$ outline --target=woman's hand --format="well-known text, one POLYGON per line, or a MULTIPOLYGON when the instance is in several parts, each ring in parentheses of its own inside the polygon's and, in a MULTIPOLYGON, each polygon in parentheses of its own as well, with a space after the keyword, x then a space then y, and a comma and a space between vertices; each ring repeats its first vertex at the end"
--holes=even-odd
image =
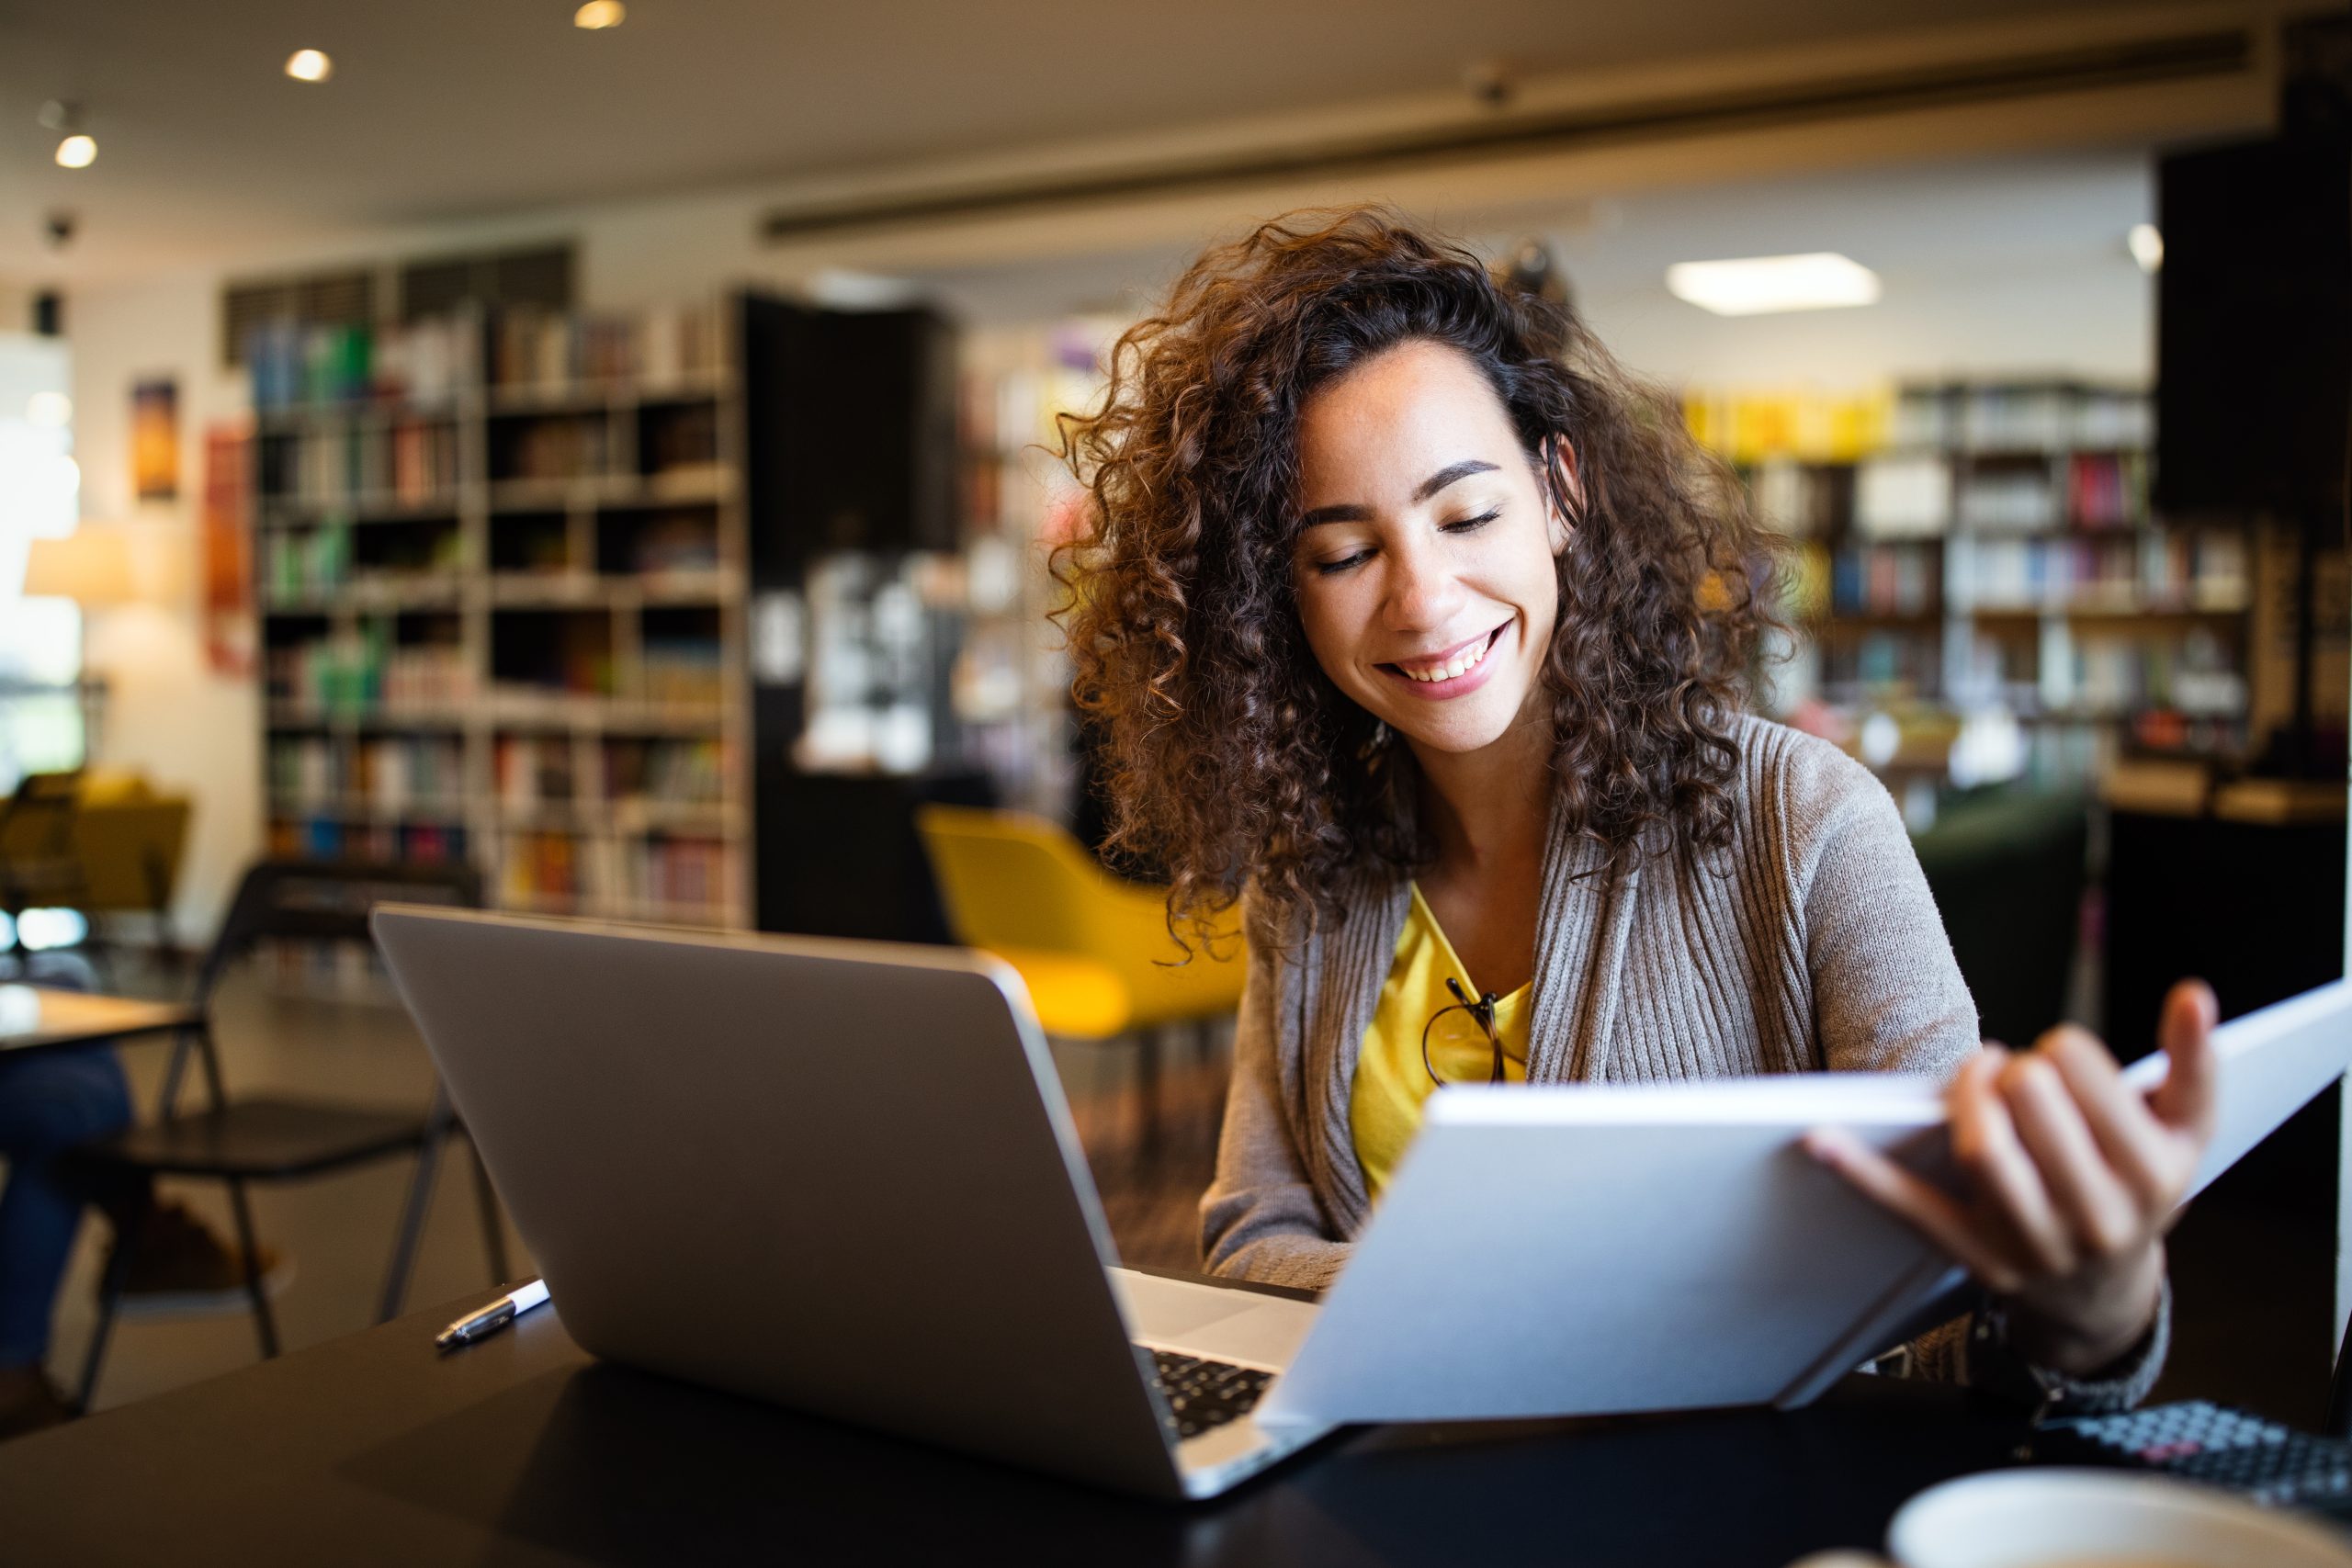
POLYGON ((2051 1031, 2024 1054, 1990 1043, 1961 1069, 1947 1093, 1952 1151, 1966 1185, 1957 1199, 1838 1131, 1822 1130, 1806 1138, 1808 1151, 1914 1226, 2010 1303, 2011 1346, 2033 1363, 2075 1376, 2095 1371, 2128 1351, 2153 1321, 2163 1280, 2163 1236, 2212 1134, 2215 1072, 2210 1036, 2218 1014, 2212 991, 2200 981, 2183 981, 2165 998, 2158 1037, 2171 1062, 2165 1083, 2144 1098, 2127 1088, 2109 1052, 2095 1036, 2071 1024, 2051 1031))

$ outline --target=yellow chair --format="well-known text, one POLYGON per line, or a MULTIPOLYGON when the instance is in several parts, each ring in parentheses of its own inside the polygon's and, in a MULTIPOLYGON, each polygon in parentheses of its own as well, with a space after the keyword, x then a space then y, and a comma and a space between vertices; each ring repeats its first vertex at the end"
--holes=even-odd
POLYGON ((1097 1040, 1169 1024, 1222 1018, 1236 1010, 1242 983, 1238 911, 1228 911, 1219 923, 1218 959, 1196 943, 1189 964, 1168 933, 1165 890, 1125 883, 1107 874, 1076 839, 1049 821, 1022 813, 928 804, 919 808, 918 821, 956 940, 1001 957, 1023 976, 1042 1026, 1050 1034, 1097 1040))
POLYGON ((81 907, 87 912, 138 911, 164 916, 172 898, 191 815, 189 797, 158 793, 137 774, 93 772, 84 773, 74 824, 74 841, 86 884, 81 907))
POLYGON ((1145 1144, 1152 1142, 1158 1118, 1158 1035, 1167 1026, 1192 1023, 1206 1026, 1234 1014, 1244 976, 1238 910, 1227 910, 1218 920, 1215 956, 1198 942, 1188 964, 1168 932, 1165 890, 1126 883, 1107 874, 1078 840, 1056 825, 1027 814, 925 804, 916 816, 956 940, 1000 957, 1021 974, 1046 1033, 1095 1042, 1133 1035, 1141 1046, 1145 1144))
POLYGON ((153 916, 158 944, 167 950, 175 946, 167 919, 192 812, 187 796, 159 794, 134 772, 90 770, 75 773, 30 774, 0 812, 0 908, 51 902, 76 908, 88 916, 131 911, 153 916))

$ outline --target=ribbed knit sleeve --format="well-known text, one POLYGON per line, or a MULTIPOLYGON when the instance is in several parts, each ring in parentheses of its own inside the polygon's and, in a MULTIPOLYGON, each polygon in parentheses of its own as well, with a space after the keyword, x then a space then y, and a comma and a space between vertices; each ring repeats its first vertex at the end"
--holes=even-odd
POLYGON ((1927 1075, 1947 1082, 1979 1044, 1977 1015, 1900 814, 1884 787, 1868 771, 1825 740, 1777 727, 1749 726, 1746 739, 1760 750, 1761 784, 1780 821, 1798 938, 1810 976, 1822 1067, 1834 1071, 1897 1071, 1927 1075))
POLYGON ((1283 1107, 1280 1055, 1284 1043, 1275 1020, 1284 956, 1272 933, 1244 924, 1251 934, 1244 987, 1237 1021, 1233 1062, 1214 1179, 1201 1201, 1203 1254, 1211 1273, 1318 1291, 1331 1283, 1348 1256, 1349 1247, 1330 1238, 1333 1229, 1312 1185, 1283 1107))
MULTIPOLYGON (((1748 744, 1770 749, 1760 754, 1785 829, 1789 874, 1814 992, 1815 1013, 1825 1068, 1837 1071, 1887 1070, 1930 1075, 1947 1083, 1980 1044, 1977 1014, 1893 797, 1871 773, 1827 742, 1792 731, 1750 726, 1748 744)), ((2169 1342, 2170 1303, 2168 1285, 2150 1329, 2132 1353, 2096 1379, 2075 1378, 2030 1365, 1988 1336, 1984 1314, 1954 1320, 1911 1342, 1914 1374, 1980 1386, 2033 1385, 2075 1412, 2123 1410, 2143 1399, 2163 1368, 2169 1342)))

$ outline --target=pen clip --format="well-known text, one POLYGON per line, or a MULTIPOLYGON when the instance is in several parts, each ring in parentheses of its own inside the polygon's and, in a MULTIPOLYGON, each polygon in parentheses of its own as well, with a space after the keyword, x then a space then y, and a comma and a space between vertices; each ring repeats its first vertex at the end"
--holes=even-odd
POLYGON ((452 1325, 436 1337, 436 1346, 445 1349, 470 1343, 511 1322, 517 1314, 512 1298, 503 1300, 483 1313, 452 1325))

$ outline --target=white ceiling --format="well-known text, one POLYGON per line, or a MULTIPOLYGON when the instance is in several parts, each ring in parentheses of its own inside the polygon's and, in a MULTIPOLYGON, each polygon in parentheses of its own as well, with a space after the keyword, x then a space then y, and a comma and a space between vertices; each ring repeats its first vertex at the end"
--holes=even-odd
MULTIPOLYGON (((1182 5, 1054 5, 1046 0, 876 0, 831 6, 756 0, 631 0, 625 27, 595 35, 571 27, 571 0, 426 0, 322 6, 288 0, 13 0, 0 14, 0 280, 85 282, 207 261, 334 232, 884 165, 952 153, 1152 130, 1452 86, 1470 62, 1499 58, 1532 76, 2048 11, 2047 0, 1657 0, 1640 6, 1589 0, 1188 0, 1182 5), (58 97, 82 101, 101 155, 87 171, 57 170, 38 108, 58 97), (326 49, 337 71, 323 87, 289 82, 280 67, 297 47, 326 49), (79 236, 62 254, 45 244, 43 214, 63 207, 77 213, 79 236)), ((2138 0, 2069 0, 2067 9, 2127 8, 2138 0)))
MULTIPOLYGON (((2154 219, 2154 157, 2146 149, 2123 149, 1963 160, 1645 191, 1528 215, 1520 229, 1464 236, 1493 254, 1526 233, 1544 236, 1569 276, 1581 312, 1627 363, 1668 381, 1716 385, 1864 384, 1888 377, 2050 370, 2139 380, 2153 371, 2153 289, 2125 245, 2131 226, 2154 219), (1668 295, 1662 279, 1671 262, 1818 251, 1845 253, 1880 274, 1885 296, 1870 309, 1722 319, 1668 295)), ((966 321, 1017 323, 1077 312, 1131 319, 1157 301, 1193 247, 1167 245, 1043 263, 924 270, 901 276, 912 292, 940 299, 966 321)))
MULTIPOLYGON (((2153 154, 2126 148, 1844 171, 1649 191, 1532 213, 1517 231, 1468 236, 1497 249, 1519 233, 1544 234, 1566 267, 1583 301, 1664 294, 1663 273, 1674 262, 1829 250, 1850 254, 1894 285, 2009 274, 2020 277, 2084 266, 2132 268, 2124 236, 2132 224, 2154 220, 2153 154)), ((1163 288, 1195 248, 1188 243, 1039 264, 935 269, 906 275, 908 282, 979 320, 1020 320, 1072 310, 1124 315, 1163 288)))

